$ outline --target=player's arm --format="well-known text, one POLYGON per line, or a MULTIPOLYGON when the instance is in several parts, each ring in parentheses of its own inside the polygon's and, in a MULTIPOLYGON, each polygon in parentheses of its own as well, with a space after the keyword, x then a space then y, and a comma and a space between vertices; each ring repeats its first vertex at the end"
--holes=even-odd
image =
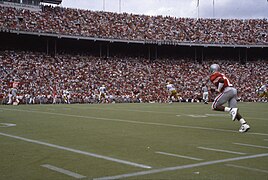
POLYGON ((221 92, 221 90, 224 85, 224 79, 222 78, 220 79, 219 80, 217 90, 219 92, 221 92))

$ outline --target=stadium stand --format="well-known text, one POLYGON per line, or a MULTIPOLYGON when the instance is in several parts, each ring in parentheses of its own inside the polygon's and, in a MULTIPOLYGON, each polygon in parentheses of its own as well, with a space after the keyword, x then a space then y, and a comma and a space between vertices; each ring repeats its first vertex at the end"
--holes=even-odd
MULTIPOLYGON (((102 84, 106 85, 109 95, 108 102, 167 102, 166 79, 172 79, 177 87, 181 97, 181 101, 188 102, 197 102, 201 100, 202 94, 201 89, 202 83, 208 83, 209 65, 216 62, 220 64, 224 73, 232 79, 239 92, 239 100, 244 101, 258 101, 259 99, 255 91, 258 85, 266 80, 268 73, 267 47, 268 43, 268 19, 251 19, 247 20, 229 19, 197 19, 139 15, 123 13, 122 14, 46 6, 42 7, 42 11, 33 11, 26 9, 20 9, 12 7, 5 7, 0 5, 0 36, 3 41, 0 44, 0 57, 1 77, 5 77, 0 88, 0 95, 2 99, 2 103, 6 103, 8 97, 10 82, 16 78, 21 82, 18 93, 22 103, 47 103, 53 103, 53 96, 57 94, 57 103, 61 103, 63 90, 70 90, 72 103, 98 103, 98 89, 102 84), (203 50, 206 45, 221 47, 217 49, 208 49, 207 55, 211 52, 221 57, 205 56, 203 50), (149 48, 149 57, 143 54, 143 50, 149 48), (113 53, 109 51, 110 43, 113 44, 113 53), (239 60, 233 58, 234 54, 239 54, 239 60), (188 47, 183 47, 181 43, 186 43, 188 47), (87 38, 86 42, 79 40, 87 38), (116 44, 112 41, 116 41, 122 44, 116 44), (78 40, 71 41, 74 37, 78 40), (232 52, 226 57, 227 52, 232 52), (126 50, 129 46, 131 46, 130 50, 126 50)), ((213 91, 210 87, 210 98, 214 98, 213 91)))
POLYGON ((120 14, 108 12, 99 12, 84 10, 56 7, 45 6, 42 12, 38 12, 22 9, 18 9, 7 7, 0 7, 0 24, 1 30, 9 31, 13 30, 20 31, 46 33, 87 37, 91 37, 126 40, 131 40, 155 42, 162 41, 165 43, 175 44, 185 42, 189 43, 241 45, 268 45, 268 23, 267 19, 251 19, 247 20, 229 19, 201 19, 181 18, 157 16, 151 16, 128 14, 126 13, 120 14))
MULTIPOLYGON (((72 103, 97 103, 98 88, 105 83, 109 93, 109 101, 122 102, 136 102, 135 90, 138 90, 142 102, 167 102, 166 79, 173 79, 182 98, 182 101, 196 102, 201 100, 201 88, 203 82, 207 83, 208 79, 209 61, 198 64, 188 59, 160 59, 151 62, 143 58, 132 58, 128 57, 122 58, 111 58, 107 59, 89 56, 59 55, 55 57, 50 56, 43 53, 31 52, 2 51, 0 54, 2 60, 0 65, 7 74, 13 70, 16 77, 12 76, 8 76, 4 86, 1 86, 1 94, 7 96, 9 88, 8 83, 14 78, 19 79, 20 83, 19 94, 24 103, 28 97, 35 97, 35 103, 52 103, 53 89, 56 88, 58 97, 58 103, 61 102, 62 91, 68 89, 71 93, 72 97, 71 99, 72 103)), ((255 90, 257 85, 265 79, 268 75, 268 61, 257 61, 249 62, 243 65, 236 63, 225 61, 217 61, 221 66, 223 71, 233 80, 233 84, 238 88, 240 101, 259 101, 255 90)))

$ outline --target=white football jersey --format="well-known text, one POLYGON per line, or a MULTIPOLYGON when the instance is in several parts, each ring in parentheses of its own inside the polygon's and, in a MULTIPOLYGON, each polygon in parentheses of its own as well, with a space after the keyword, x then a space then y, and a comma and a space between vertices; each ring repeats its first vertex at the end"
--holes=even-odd
POLYGON ((172 84, 168 84, 167 86, 167 90, 170 92, 175 90, 175 86, 172 84))
POLYGON ((106 92, 106 88, 103 86, 101 87, 99 88, 101 89, 99 89, 101 93, 105 93, 106 92))

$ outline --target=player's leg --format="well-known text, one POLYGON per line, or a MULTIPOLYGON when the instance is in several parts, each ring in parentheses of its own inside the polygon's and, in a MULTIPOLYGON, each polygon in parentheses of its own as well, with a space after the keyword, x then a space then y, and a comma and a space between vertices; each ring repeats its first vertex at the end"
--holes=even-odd
POLYGON ((178 100, 178 96, 176 90, 174 93, 174 98, 177 103, 178 100))
POLYGON ((212 105, 212 109, 218 111, 222 111, 229 112, 231 115, 233 121, 235 118, 239 119, 240 124, 241 122, 241 128, 240 126, 239 132, 245 132, 249 130, 250 128, 250 127, 238 112, 237 103, 237 92, 235 88, 232 89, 226 92, 219 94, 215 99, 212 105), (227 102, 228 100, 229 107, 226 107, 222 105, 227 102))
POLYGON ((233 108, 231 109, 230 113, 232 110, 233 109, 237 109, 236 115, 235 118, 236 119, 240 122, 241 126, 239 130, 239 132, 247 132, 250 128, 250 127, 246 121, 241 115, 238 111, 238 108, 236 108, 237 104, 236 96, 234 96, 234 97, 230 99, 228 103, 229 103, 229 107, 233 108))
POLYGON ((236 106, 237 106, 237 100, 236 102, 237 96, 237 90, 234 88, 229 88, 229 90, 220 94, 216 97, 214 103, 213 101, 212 107, 214 110, 218 110, 228 112, 230 113, 232 120, 236 120, 235 119, 237 115, 238 109, 236 106), (222 105, 225 103, 227 102, 229 103, 229 107, 226 107, 222 105), (232 98, 232 102, 230 105, 230 101, 232 98))
POLYGON ((69 94, 67 97, 67 103, 70 104, 70 98, 71 98, 69 94))
POLYGON ((20 103, 19 98, 17 95, 15 100, 18 105, 20 103))
POLYGON ((8 95, 8 103, 6 104, 12 104, 12 94, 10 92, 8 95))
POLYGON ((232 90, 225 92, 221 93, 217 96, 212 104, 212 109, 218 111, 222 111, 229 112, 231 114, 232 120, 235 120, 235 118, 237 115, 238 108, 236 108, 237 103, 233 101, 236 101, 236 92, 235 88, 233 92, 232 90), (230 108, 230 104, 229 102, 229 107, 226 107, 222 105, 229 101, 233 98, 232 108, 231 106, 230 108))
POLYGON ((56 96, 54 94, 53 99, 53 103, 51 104, 56 104, 56 96))
POLYGON ((212 106, 211 108, 216 111, 226 111, 225 109, 227 108, 224 106, 222 105, 228 101, 227 97, 226 99, 226 94, 224 93, 220 93, 214 100, 213 104, 212 102, 212 106))
POLYGON ((208 104, 208 93, 204 92, 206 93, 203 93, 203 100, 205 104, 208 104))
POLYGON ((168 101, 170 105, 171 104, 173 103, 172 98, 173 97, 172 92, 171 93, 168 97, 168 101))

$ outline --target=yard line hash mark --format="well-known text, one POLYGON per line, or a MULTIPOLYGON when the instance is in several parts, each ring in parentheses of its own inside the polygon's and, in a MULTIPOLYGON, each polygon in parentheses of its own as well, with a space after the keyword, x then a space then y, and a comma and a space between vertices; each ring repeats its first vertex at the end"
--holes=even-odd
POLYGON ((161 154, 171 156, 176 157, 188 159, 200 161, 204 159, 202 159, 193 157, 180 155, 176 154, 169 153, 165 152, 161 152, 158 151, 154 153, 161 154))
POLYGON ((95 180, 109 180, 120 179, 130 177, 134 177, 139 176, 152 174, 164 172, 173 171, 177 170, 193 168, 198 167, 210 165, 222 163, 234 161, 244 160, 247 159, 251 159, 255 158, 264 157, 268 156, 268 153, 263 153, 265 154, 258 154, 246 156, 244 156, 232 158, 217 160, 204 162, 193 164, 179 166, 156 169, 145 171, 136 172, 127 174, 123 174, 114 176, 110 176, 97 178, 93 179, 95 180))
POLYGON ((38 144, 63 150, 72 152, 89 156, 93 157, 110 161, 115 162, 132 166, 148 169, 152 168, 151 167, 146 165, 136 163, 119 159, 114 158, 97 154, 84 151, 74 149, 58 145, 48 143, 36 140, 29 139, 21 137, 8 134, 0 132, 0 135, 4 136, 21 140, 32 143, 38 144))
POLYGON ((234 144, 244 146, 252 147, 261 148, 268 149, 268 147, 266 146, 262 146, 249 144, 239 143, 232 143, 234 144))
POLYGON ((197 148, 205 150, 214 151, 228 153, 234 154, 245 155, 246 153, 232 151, 219 149, 210 148, 204 147, 197 147, 197 148))
MULTIPOLYGON (((130 120, 122 119, 104 118, 99 117, 87 116, 74 115, 70 114, 57 113, 40 111, 22 110, 16 109, 0 108, 0 109, 4 110, 15 111, 24 112, 35 113, 39 113, 53 115, 63 116, 68 117, 72 117, 90 119, 94 119, 107 121, 111 121, 128 123, 141 124, 152 125, 170 127, 185 128, 192 129, 209 130, 214 131, 227 132, 238 133, 238 131, 223 129, 211 128, 195 126, 189 126, 170 124, 159 123, 147 122, 143 122, 130 120)), ((264 133, 257 133, 247 132, 247 134, 258 135, 264 136, 268 136, 268 134, 264 133)))
POLYGON ((224 164, 227 166, 239 168, 253 171, 265 173, 268 173, 268 171, 266 170, 259 169, 255 168, 245 167, 246 166, 241 166, 230 164, 224 164))
POLYGON ((81 175, 65 169, 54 166, 48 164, 45 164, 41 165, 41 166, 54 171, 70 176, 75 178, 78 179, 86 178, 86 176, 81 175))

